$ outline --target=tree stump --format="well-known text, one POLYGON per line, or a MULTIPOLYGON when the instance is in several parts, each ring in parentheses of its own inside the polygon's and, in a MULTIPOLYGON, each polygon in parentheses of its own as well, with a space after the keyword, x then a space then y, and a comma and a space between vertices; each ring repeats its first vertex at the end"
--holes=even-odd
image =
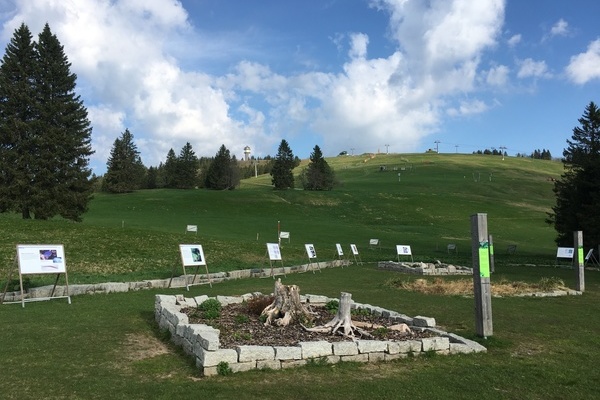
POLYGON ((372 335, 360 328, 354 325, 351 319, 351 293, 341 292, 339 306, 336 316, 330 321, 324 325, 312 328, 304 328, 308 331, 334 334, 338 333, 350 338, 355 339, 357 334, 362 337, 367 337, 372 338, 372 335), (343 333, 338 331, 343 327, 343 333))
POLYGON ((262 311, 261 315, 266 315, 267 318, 264 324, 266 326, 271 324, 275 321, 278 326, 285 326, 289 325, 291 321, 296 320, 307 322, 313 319, 312 314, 302 305, 300 298, 300 291, 298 285, 283 285, 280 278, 275 282, 274 289, 274 301, 262 311))

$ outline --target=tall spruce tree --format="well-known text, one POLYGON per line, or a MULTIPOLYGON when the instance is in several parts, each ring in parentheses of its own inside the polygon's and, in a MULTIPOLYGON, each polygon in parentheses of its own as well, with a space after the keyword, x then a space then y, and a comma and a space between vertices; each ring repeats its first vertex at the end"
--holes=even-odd
POLYGON ((600 242, 600 111, 594 102, 590 102, 579 120, 580 125, 574 128, 571 140, 567 140, 568 147, 563 151, 563 164, 565 170, 560 179, 555 182, 554 191, 556 198, 556 205, 552 208, 554 213, 549 213, 547 222, 553 225, 557 232, 556 243, 561 246, 573 246, 573 232, 583 230, 584 246, 595 248, 600 242))
POLYGON ((304 169, 300 177, 304 190, 330 190, 334 187, 335 176, 333 171, 324 158, 321 150, 319 146, 316 144, 310 156, 310 162, 306 169, 304 169))
POLYGON ((134 142, 134 137, 127 128, 118 139, 115 140, 107 163, 107 171, 104 176, 102 190, 113 193, 124 193, 133 191, 141 188, 145 180, 146 169, 142 162, 139 152, 134 142))
POLYGON ((86 110, 80 98, 75 94, 76 76, 70 72, 70 64, 58 39, 46 24, 39 36, 38 43, 32 42, 32 36, 26 25, 22 24, 15 32, 6 50, 0 70, 0 211, 19 211, 23 218, 47 219, 57 215, 79 222, 92 195, 93 185, 88 157, 93 153, 90 142, 91 129, 86 110))
POLYGON ((280 144, 270 173, 272 177, 272 184, 274 185, 274 189, 279 190, 283 190, 294 187, 294 182, 293 169, 295 165, 295 161, 293 153, 287 141, 283 139, 280 144))
POLYGON ((222 145, 207 170, 205 181, 205 187, 209 189, 222 190, 228 189, 233 190, 239 183, 239 173, 236 159, 230 155, 230 151, 223 145, 222 145))
POLYGON ((198 159, 194 152, 191 144, 188 141, 181 150, 178 159, 177 187, 183 189, 188 189, 193 188, 197 185, 198 163, 198 159))
POLYGON ((164 170, 164 177, 165 187, 170 188, 176 188, 178 179, 177 175, 178 173, 178 159, 172 147, 167 154, 166 159, 163 170, 164 170))

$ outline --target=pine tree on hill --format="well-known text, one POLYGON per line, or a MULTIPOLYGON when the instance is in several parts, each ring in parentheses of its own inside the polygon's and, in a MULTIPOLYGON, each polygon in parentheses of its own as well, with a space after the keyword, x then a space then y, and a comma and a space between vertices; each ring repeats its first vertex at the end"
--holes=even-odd
POLYGON ((177 188, 178 161, 177 157, 172 147, 167 154, 166 159, 163 170, 164 170, 164 175, 165 187, 170 188, 177 188))
POLYGON ((118 139, 115 140, 107 163, 107 170, 103 180, 102 190, 112 193, 123 193, 130 192, 142 188, 145 180, 146 169, 142 162, 136 145, 133 140, 133 136, 127 128, 118 139))
POLYGON ((583 230, 584 246, 595 248, 600 242, 600 109, 591 101, 578 121, 581 125, 574 128, 571 140, 567 140, 568 147, 563 151, 563 162, 565 171, 559 180, 555 182, 554 191, 556 198, 556 205, 552 208, 554 213, 549 213, 547 222, 553 225, 558 234, 556 240, 557 244, 561 246, 572 246, 573 240, 573 232, 583 230))
POLYGON ((209 189, 222 190, 228 189, 231 190, 235 188, 239 183, 239 173, 236 159, 230 155, 230 151, 223 145, 222 145, 207 170, 205 181, 205 187, 209 189))
POLYGON ((324 158, 321 150, 317 144, 310 156, 310 163, 303 171, 300 177, 304 190, 330 190, 333 188, 335 180, 335 176, 333 171, 324 158))
POLYGON ((23 23, 15 32, 7 48, 0 67, 0 211, 19 211, 23 218, 47 219, 59 215, 78 222, 85 212, 92 193, 93 181, 88 164, 91 153, 91 129, 86 110, 79 97, 75 95, 76 76, 70 72, 70 66, 62 46, 47 24, 39 36, 39 42, 35 43, 27 26, 23 23))
POLYGON ((198 159, 196 156, 190 143, 188 141, 181 150, 177 162, 178 162, 177 181, 176 188, 187 189, 193 188, 197 185, 198 163, 198 159))
POLYGON ((289 189, 294 187, 294 182, 293 169, 295 165, 295 159, 292 151, 287 141, 284 138, 281 142, 270 173, 272 177, 272 184, 274 185, 274 189, 281 190, 289 189))

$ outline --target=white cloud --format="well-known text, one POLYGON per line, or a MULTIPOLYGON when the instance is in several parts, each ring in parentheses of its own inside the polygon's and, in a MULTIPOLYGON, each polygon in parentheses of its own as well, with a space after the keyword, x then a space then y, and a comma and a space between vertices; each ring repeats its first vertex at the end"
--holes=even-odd
POLYGON ((506 85, 508 81, 508 76, 510 71, 508 67, 504 65, 500 65, 492 68, 487 72, 486 79, 486 83, 492 86, 498 86, 498 87, 506 85))
POLYGON ((561 18, 552 27, 550 31, 551 36, 565 36, 569 34, 569 28, 568 24, 565 20, 561 18))
POLYGON ((352 58, 365 58, 367 54, 367 48, 369 40, 367 35, 361 33, 351 34, 351 45, 349 55, 352 58))
POLYGON ((581 53, 575 56, 571 57, 569 65, 566 68, 567 75, 569 79, 578 84, 584 84, 591 80, 600 79, 600 39, 597 39, 590 43, 585 53, 581 53))
POLYGON ((553 75, 548 71, 547 65, 545 61, 536 61, 528 57, 527 59, 519 61, 520 67, 516 77, 522 78, 526 78, 530 77, 537 78, 549 78, 553 75))
POLYGON ((479 100, 473 100, 471 101, 461 101, 458 108, 450 108, 447 110, 447 114, 454 117, 461 116, 467 116, 469 115, 478 114, 486 111, 490 108, 483 101, 479 100))
POLYGON ((522 35, 520 34, 515 34, 509 38, 507 42, 509 46, 510 47, 514 47, 521 42, 522 38, 522 35))

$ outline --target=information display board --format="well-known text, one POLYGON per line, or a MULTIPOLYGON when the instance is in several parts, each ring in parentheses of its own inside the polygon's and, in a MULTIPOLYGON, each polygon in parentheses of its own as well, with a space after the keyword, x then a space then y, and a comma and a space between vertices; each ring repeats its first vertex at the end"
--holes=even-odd
POLYGON ((24 275, 31 274, 49 274, 66 273, 66 263, 63 245, 17 245, 17 253, 19 269, 20 274, 24 275))
POLYGON ((572 259, 574 255, 574 248, 559 247, 558 249, 557 247, 557 252, 556 257, 559 258, 565 258, 572 259))
MULTIPOLYGON (((196 278, 198 274, 200 266, 205 266, 206 278, 210 286, 212 287, 212 283, 202 245, 198 244, 179 244, 179 251, 182 263, 183 271, 183 279, 185 279, 185 285, 187 290, 189 291, 189 287, 196 284, 196 278), (185 267, 195 267, 193 277, 191 281, 189 281, 188 274, 185 267)), ((174 265, 168 287, 171 287, 176 270, 174 265)), ((203 284, 201 282, 197 284, 203 284)))
POLYGON ((341 257, 344 255, 342 246, 340 245, 342 244, 336 243, 336 248, 338 256, 341 257))
POLYGON ((282 257, 279 245, 278 243, 267 243, 267 248, 269 259, 272 261, 282 261, 282 257))
POLYGON ((410 246, 404 245, 396 245, 397 253, 399 255, 407 256, 412 255, 411 248, 410 246))
POLYGON ((305 247, 307 255, 309 259, 316 259, 317 257, 316 250, 313 244, 305 244, 305 247))
POLYGON ((180 251, 182 262, 184 266, 199 266, 206 265, 206 260, 204 254, 202 245, 194 244, 180 244, 180 251))

